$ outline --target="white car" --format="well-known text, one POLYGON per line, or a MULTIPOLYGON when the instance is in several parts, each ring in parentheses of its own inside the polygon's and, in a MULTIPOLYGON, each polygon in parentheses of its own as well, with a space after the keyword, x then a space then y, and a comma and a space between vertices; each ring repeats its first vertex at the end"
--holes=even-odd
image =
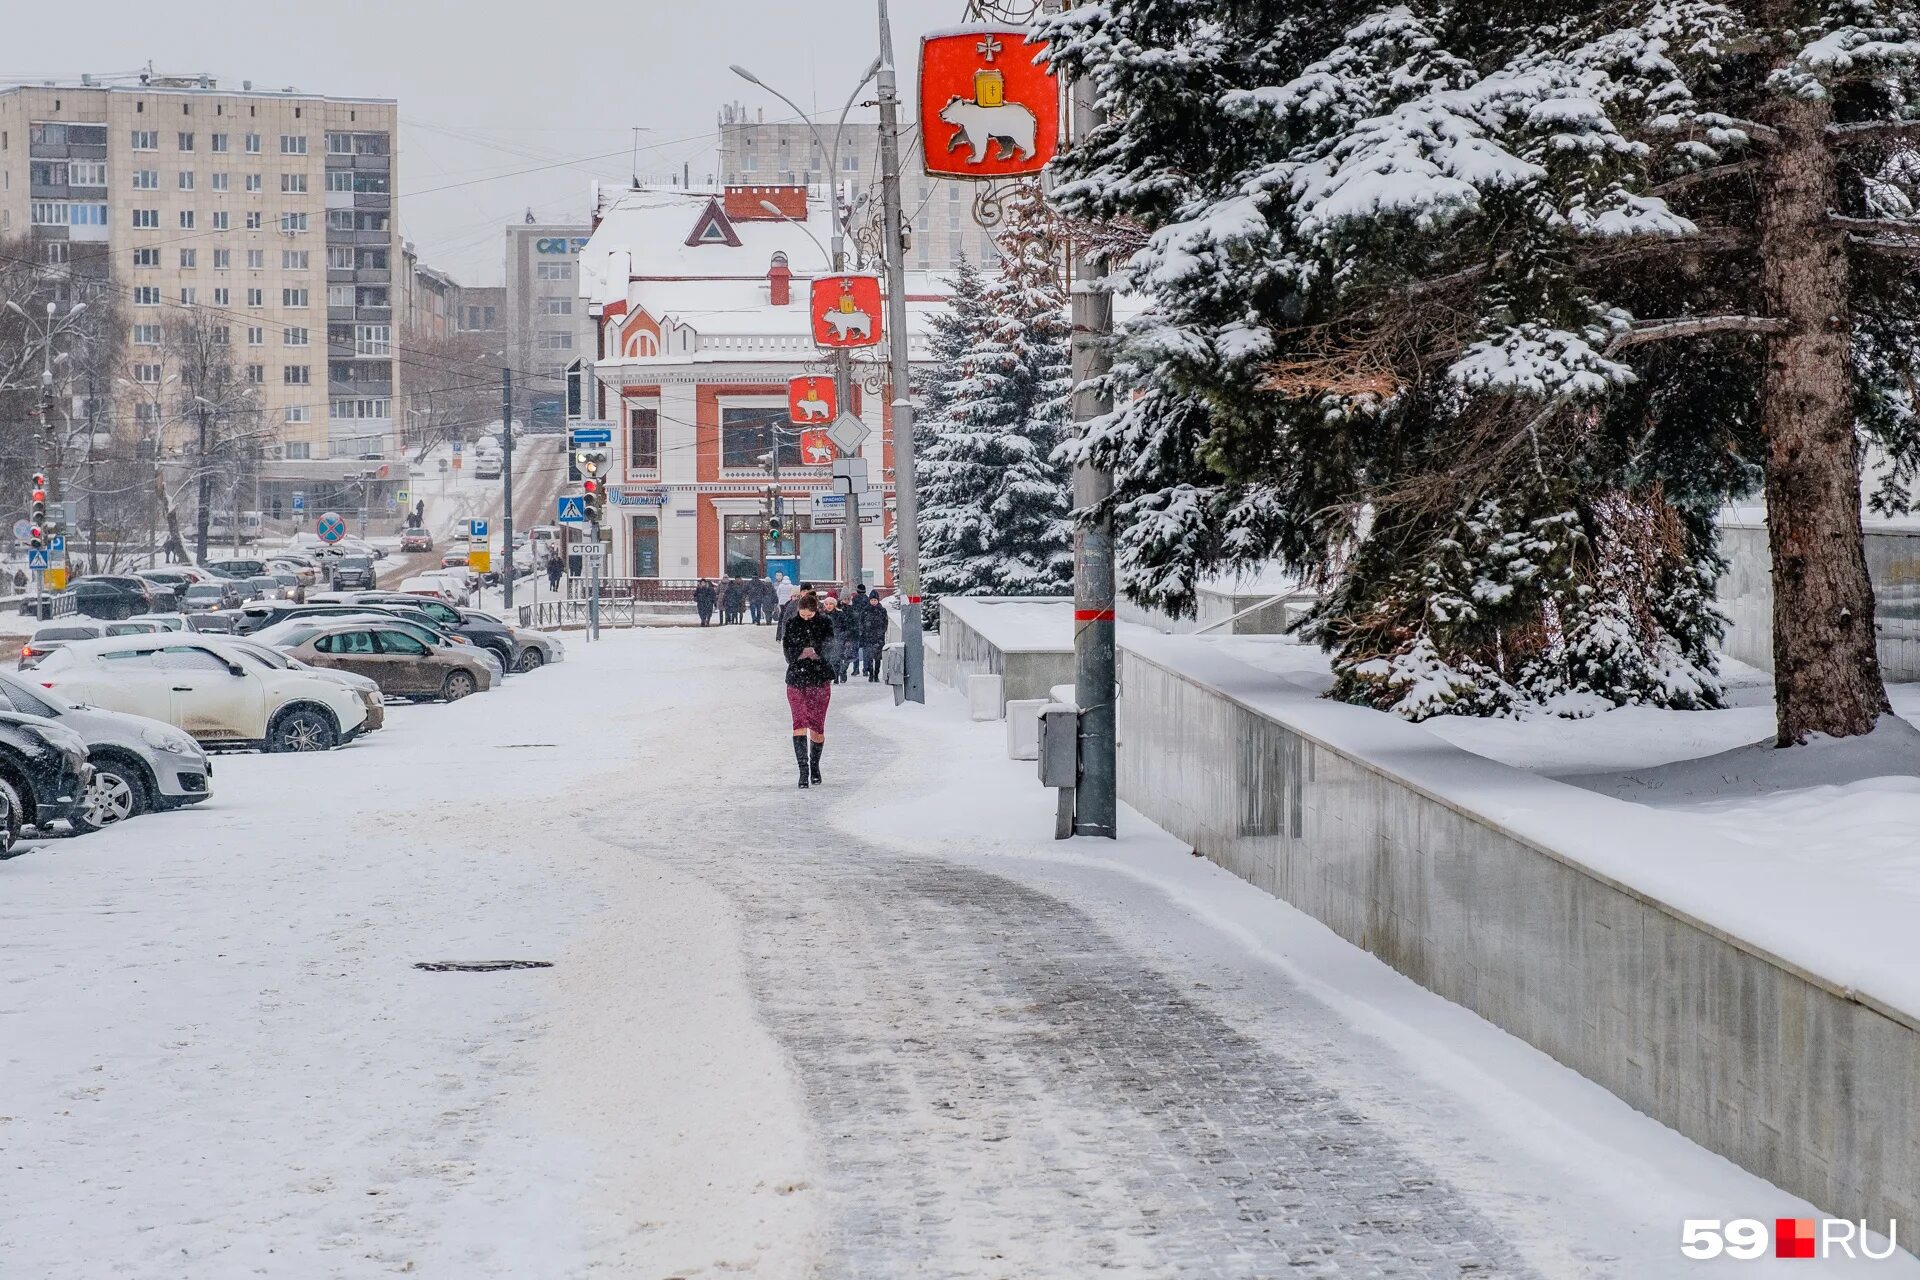
POLYGON ((182 729, 208 747, 255 747, 269 751, 324 751, 351 741, 368 729, 368 708, 360 693, 335 680, 301 669, 280 670, 255 660, 224 638, 207 635, 166 634, 72 642, 54 653, 32 672, 34 681, 71 700, 163 721, 182 729))

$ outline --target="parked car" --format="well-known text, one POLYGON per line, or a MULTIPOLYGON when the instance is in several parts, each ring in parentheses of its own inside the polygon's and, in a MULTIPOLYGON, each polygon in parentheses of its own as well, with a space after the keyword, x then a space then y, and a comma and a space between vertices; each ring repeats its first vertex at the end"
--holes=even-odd
POLYGON ((267 566, 265 561, 258 559, 229 559, 207 562, 204 567, 218 576, 231 579, 242 580, 259 576, 266 572, 267 566))
POLYGON ((181 605, 181 610, 197 631, 231 631, 234 625, 234 615, 243 602, 236 583, 229 579, 218 582, 196 583, 189 586, 181 605))
POLYGON ((75 612, 90 617, 104 619, 122 619, 153 611, 154 604, 150 585, 138 578, 104 575, 78 579, 67 590, 73 599, 75 612))
POLYGON ((189 621, 183 614, 176 612, 156 612, 151 614, 139 615, 120 624, 110 624, 108 634, 134 634, 133 630, 115 630, 114 627, 129 628, 142 626, 153 632, 190 630, 189 621))
POLYGON ((270 558, 268 562, 268 572, 277 576, 284 574, 290 575, 296 584, 311 587, 319 582, 319 570, 313 562, 304 556, 290 556, 270 558))
MULTIPOLYGON (((355 598, 361 603, 416 608, 444 629, 492 651, 509 671, 518 670, 523 648, 503 622, 483 612, 458 608, 445 600, 403 591, 364 593, 355 598)), ((543 661, 552 655, 553 650, 544 650, 543 661)))
POLYGON ((423 528, 414 528, 402 531, 399 541, 399 550, 404 553, 414 553, 431 551, 435 547, 431 532, 423 528))
POLYGON ((19 670, 30 670, 46 656, 66 643, 77 640, 126 635, 152 634, 166 629, 159 620, 143 617, 108 622, 80 617, 75 617, 40 625, 22 648, 17 666, 19 670))
POLYGON ((274 670, 303 672, 338 683, 361 698, 366 708, 367 718, 362 733, 377 731, 384 726, 385 710, 384 696, 376 682, 363 676, 343 671, 327 670, 310 666, 292 658, 281 649, 248 638, 228 641, 244 658, 274 670))
POLYGON ((58 822, 71 821, 82 804, 91 775, 86 744, 74 731, 50 720, 10 711, 0 711, 0 800, 5 811, 5 836, 0 838, 9 852, 24 827, 45 829, 58 822))
POLYGON ((92 773, 80 807, 70 818, 78 830, 96 830, 144 813, 202 802, 210 797, 211 765, 201 747, 186 733, 164 722, 67 701, 52 691, 10 674, 0 673, 0 708, 53 721, 77 734, 84 742, 92 773))
POLYGON ((206 746, 258 748, 269 751, 324 751, 351 741, 366 729, 367 713, 363 699, 339 683, 299 670, 279 671, 248 660, 226 640, 209 635, 167 635, 75 641, 47 658, 36 671, 36 679, 62 695, 111 709, 162 720, 185 730, 206 746))
POLYGON ((147 583, 153 602, 153 611, 175 611, 193 579, 175 570, 136 570, 134 576, 147 583))
POLYGON ((296 583, 283 584, 277 576, 271 573, 267 573, 246 580, 243 584, 243 589, 255 600, 273 600, 290 599, 296 583))
POLYGON ((373 558, 365 555, 343 555, 332 560, 328 567, 327 581, 329 589, 336 591, 373 588, 377 585, 373 558))
POLYGON ((513 670, 517 672, 528 672, 565 660, 565 647, 558 638, 536 630, 507 625, 507 629, 513 639, 515 656, 513 670))
POLYGON ((447 568, 467 567, 470 562, 470 551, 456 548, 449 550, 441 556, 441 568, 447 568))
POLYGON ((495 686, 493 672, 479 656, 458 646, 432 646, 402 626, 370 622, 344 621, 325 627, 289 649, 289 654, 313 666, 353 672, 375 680, 387 696, 454 701, 495 686))

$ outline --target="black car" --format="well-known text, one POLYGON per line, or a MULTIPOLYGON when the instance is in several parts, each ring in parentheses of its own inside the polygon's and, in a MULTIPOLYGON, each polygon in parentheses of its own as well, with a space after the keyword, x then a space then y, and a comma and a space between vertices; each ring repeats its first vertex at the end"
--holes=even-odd
POLYGON ((371 590, 377 585, 373 557, 361 555, 342 555, 329 560, 327 567, 329 588, 333 590, 371 590))
POLYGON ((90 775, 84 742, 69 730, 41 718, 8 711, 0 711, 0 807, 7 809, 4 843, 9 850, 23 827, 31 826, 44 830, 54 822, 72 819, 84 801, 90 775))
POLYGON ((235 615, 242 601, 237 582, 230 580, 208 583, 195 583, 188 586, 179 610, 188 617, 189 626, 201 631, 233 631, 235 615))
POLYGON ((151 585, 138 578, 115 576, 97 576, 79 579, 67 589, 74 602, 74 612, 90 617, 108 620, 123 619, 155 611, 151 585))
POLYGON ((203 567, 208 571, 224 578, 242 580, 266 574, 269 566, 263 561, 256 559, 231 559, 218 561, 209 561, 203 567))

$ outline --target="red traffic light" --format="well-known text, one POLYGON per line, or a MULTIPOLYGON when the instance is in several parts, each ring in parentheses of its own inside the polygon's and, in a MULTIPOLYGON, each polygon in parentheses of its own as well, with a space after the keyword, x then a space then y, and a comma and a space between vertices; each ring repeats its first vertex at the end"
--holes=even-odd
POLYGON ((43 489, 47 483, 47 479, 44 473, 35 473, 32 478, 33 486, 37 489, 43 489))
POLYGON ((583 481, 583 489, 586 494, 591 495, 597 492, 598 488, 598 482, 594 479, 590 477, 583 481))
POLYGON ((46 492, 42 489, 37 488, 33 491, 32 500, 36 503, 44 503, 46 500, 46 492))

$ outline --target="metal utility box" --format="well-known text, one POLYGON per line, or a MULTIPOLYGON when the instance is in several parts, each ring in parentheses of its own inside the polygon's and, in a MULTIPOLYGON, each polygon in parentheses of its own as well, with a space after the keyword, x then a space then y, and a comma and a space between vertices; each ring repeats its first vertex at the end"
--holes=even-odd
POLYGON ((1042 708, 1039 713, 1038 773, 1040 782, 1046 787, 1072 789, 1078 785, 1078 710, 1055 702, 1042 708))

